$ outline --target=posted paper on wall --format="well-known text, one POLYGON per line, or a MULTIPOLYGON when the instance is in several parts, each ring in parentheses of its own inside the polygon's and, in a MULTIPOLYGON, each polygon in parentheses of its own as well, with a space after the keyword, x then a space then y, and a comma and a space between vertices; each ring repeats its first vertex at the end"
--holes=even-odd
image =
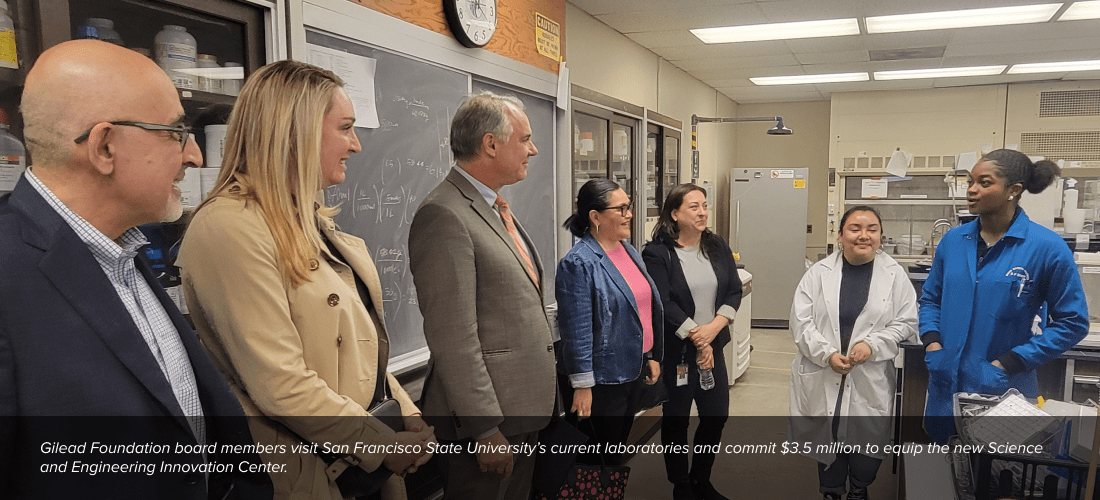
POLYGON ((876 178, 862 179, 862 190, 861 197, 865 199, 885 199, 888 195, 888 182, 884 179, 876 178))
POLYGON ((379 128, 379 122, 375 100, 375 77, 377 61, 374 59, 324 47, 309 45, 309 63, 331 71, 341 77, 345 83, 344 88, 353 104, 356 114, 355 126, 363 128, 379 128))
POLYGON ((897 150, 892 155, 886 168, 887 173, 896 176, 901 177, 906 175, 908 167, 912 161, 913 155, 905 151, 897 150))

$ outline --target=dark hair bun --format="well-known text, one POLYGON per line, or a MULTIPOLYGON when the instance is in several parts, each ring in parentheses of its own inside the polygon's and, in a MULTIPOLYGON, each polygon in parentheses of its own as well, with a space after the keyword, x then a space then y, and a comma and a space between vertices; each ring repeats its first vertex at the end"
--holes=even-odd
POLYGON ((1036 195, 1052 184, 1054 180, 1060 173, 1060 169, 1054 161, 1044 159, 1034 163, 1026 182, 1024 184, 1025 190, 1036 195))

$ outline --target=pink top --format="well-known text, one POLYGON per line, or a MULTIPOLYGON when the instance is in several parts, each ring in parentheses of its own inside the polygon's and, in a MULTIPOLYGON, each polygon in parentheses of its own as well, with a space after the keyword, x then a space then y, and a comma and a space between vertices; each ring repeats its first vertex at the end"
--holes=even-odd
POLYGON ((643 353, 649 352, 653 346, 652 303, 652 290, 647 280, 621 243, 616 249, 606 252, 609 258, 622 275, 629 286, 637 303, 639 316, 643 330, 643 353))

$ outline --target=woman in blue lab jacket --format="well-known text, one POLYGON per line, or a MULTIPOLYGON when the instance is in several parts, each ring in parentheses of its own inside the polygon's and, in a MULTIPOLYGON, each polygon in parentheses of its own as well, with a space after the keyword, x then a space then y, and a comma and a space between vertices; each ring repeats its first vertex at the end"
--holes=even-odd
POLYGON ((979 218, 948 232, 938 247, 920 302, 920 335, 926 350, 925 361, 929 371, 928 392, 925 414, 925 428, 936 441, 943 443, 955 432, 951 397, 958 391, 999 395, 1014 387, 1030 398, 1039 395, 1035 369, 1059 356, 1086 336, 1089 323, 1084 293, 1069 246, 1054 232, 1031 221, 1018 204, 1023 191, 1038 193, 1050 185, 1060 169, 1048 159, 1034 163, 1021 152, 1003 149, 987 153, 969 174, 968 207, 979 218), (1047 321, 1040 335, 1034 335, 1032 325, 1036 314, 1047 321))

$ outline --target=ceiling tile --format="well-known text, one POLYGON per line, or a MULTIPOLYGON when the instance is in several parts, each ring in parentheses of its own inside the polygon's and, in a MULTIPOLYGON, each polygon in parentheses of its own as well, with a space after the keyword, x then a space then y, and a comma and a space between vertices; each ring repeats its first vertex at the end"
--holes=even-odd
POLYGON ((739 68, 757 68, 773 66, 795 66, 801 63, 792 55, 779 55, 775 56, 762 56, 738 58, 709 58, 689 59, 676 61, 676 65, 682 69, 689 72, 701 70, 739 68))
MULTIPOLYGON (((1100 50, 1100 37, 1092 37, 1090 38, 1080 38, 1053 40, 1021 40, 1005 42, 1000 42, 965 44, 949 44, 944 57, 987 56, 1007 55, 1012 56, 1024 54, 1064 51, 1068 49, 1075 50, 1100 50)), ((1011 59, 1018 59, 1016 56, 1011 59)))
POLYGON ((676 9, 683 6, 716 6, 754 3, 754 0, 655 0, 635 1, 613 0, 570 0, 568 1, 593 16, 608 14, 643 12, 650 12, 676 9))
POLYGON ((705 45, 703 42, 686 30, 673 30, 671 31, 651 31, 625 34, 627 37, 642 46, 651 49, 663 47, 701 47, 705 45))
POLYGON ((756 4, 747 4, 716 6, 686 6, 667 10, 639 13, 608 14, 594 16, 599 20, 622 33, 629 33, 678 29, 686 30, 700 28, 769 23, 756 4))
POLYGON ((869 62, 869 56, 867 50, 856 50, 854 51, 820 52, 810 53, 796 53, 794 56, 800 64, 810 65, 819 64, 847 63, 860 62, 869 62))
POLYGON ((741 57, 770 56, 784 56, 792 54, 783 41, 762 41, 737 44, 703 45, 696 47, 657 47, 650 49, 665 59, 673 62, 687 59, 741 57))
POLYGON ((688 32, 687 28, 768 23, 955 10, 973 8, 1035 4, 1035 0, 793 0, 568 0, 572 5, 592 15, 679 68, 738 102, 794 101, 827 99, 835 92, 997 84, 1026 81, 1100 79, 1100 71, 878 82, 758 87, 749 82, 748 77, 893 70, 1100 59, 1100 20, 1042 23, 1023 25, 823 38, 705 45, 688 32), (870 62, 868 50, 893 50, 945 46, 944 57, 870 62))

